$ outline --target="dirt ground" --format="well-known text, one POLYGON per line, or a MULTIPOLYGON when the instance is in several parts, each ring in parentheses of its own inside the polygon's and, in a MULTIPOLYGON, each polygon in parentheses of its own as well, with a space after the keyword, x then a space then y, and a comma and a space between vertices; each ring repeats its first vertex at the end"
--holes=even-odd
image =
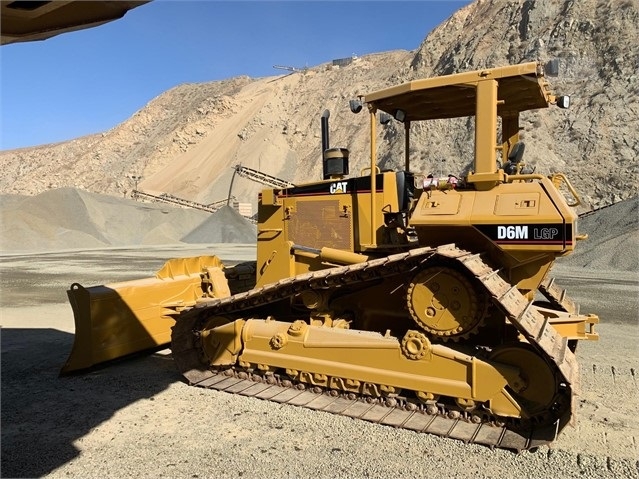
POLYGON ((229 262, 254 259, 254 246, 226 244, 188 250, 183 247, 73 251, 34 255, 4 255, 0 264, 1 347, 2 477, 395 477, 435 475, 445 477, 639 477, 638 360, 639 279, 636 272, 598 271, 574 267, 555 267, 555 275, 585 311, 600 315, 600 342, 582 342, 576 354, 580 363, 582 392, 577 401, 577 427, 568 427, 551 447, 518 454, 359 421, 330 414, 187 386, 175 369, 168 350, 124 361, 81 375, 59 378, 58 373, 72 347, 74 323, 64 290, 74 281, 89 285, 150 275, 169 257, 216 253, 229 262))

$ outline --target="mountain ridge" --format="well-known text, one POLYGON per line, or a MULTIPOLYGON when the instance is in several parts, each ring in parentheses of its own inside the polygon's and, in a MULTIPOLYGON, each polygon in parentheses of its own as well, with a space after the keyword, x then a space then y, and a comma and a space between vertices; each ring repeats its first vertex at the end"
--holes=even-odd
MULTIPOLYGON (((355 58, 349 66, 337 67, 328 62, 298 73, 259 78, 240 76, 216 82, 178 85, 158 96, 125 121, 107 131, 61 143, 0 152, 0 161, 6 174, 0 179, 0 193, 33 195, 60 187, 74 187, 117 197, 128 196, 135 186, 144 191, 164 192, 205 204, 227 197, 235 164, 241 164, 296 183, 321 180, 320 115, 326 109, 331 110, 331 146, 347 147, 351 153, 351 172, 357 172, 368 164, 368 124, 366 115, 353 116, 348 110, 349 98, 417 78, 558 56, 563 74, 550 82, 558 93, 572 93, 574 103, 570 110, 549 109, 524 113, 521 120, 527 160, 543 173, 565 172, 585 200, 581 212, 637 196, 639 189, 639 166, 635 160, 639 147, 639 74, 639 54, 631 47, 637 44, 639 19, 636 2, 587 0, 556 2, 549 0, 477 0, 459 10, 432 31, 415 50, 383 52, 355 58)), ((472 162, 472 135, 468 119, 432 122, 412 134, 414 171, 458 174, 467 170, 472 162)), ((378 148, 381 168, 401 167, 404 132, 393 124, 379 131, 378 148)), ((235 182, 231 194, 254 205, 261 185, 245 180, 235 182)))

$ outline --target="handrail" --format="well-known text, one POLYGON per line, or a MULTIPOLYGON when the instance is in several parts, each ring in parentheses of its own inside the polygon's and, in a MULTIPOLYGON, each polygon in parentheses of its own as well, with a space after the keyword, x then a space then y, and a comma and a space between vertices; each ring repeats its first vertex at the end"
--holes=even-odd
MULTIPOLYGON (((360 170, 360 176, 364 176, 365 172, 370 171, 371 171, 371 167, 365 167, 360 170)), ((376 165, 375 168, 376 174, 379 174, 381 171, 379 167, 379 166, 376 165)))
POLYGON ((538 180, 543 180, 546 176, 539 174, 516 174, 510 175, 504 174, 504 182, 510 183, 516 181, 525 181, 537 179, 538 180))
POLYGON ((550 178, 552 182, 558 190, 560 188, 562 181, 564 182, 569 191, 573 197, 576 202, 567 204, 571 207, 575 207, 581 205, 581 200, 577 192, 572 185, 566 176, 562 173, 554 173, 550 178))

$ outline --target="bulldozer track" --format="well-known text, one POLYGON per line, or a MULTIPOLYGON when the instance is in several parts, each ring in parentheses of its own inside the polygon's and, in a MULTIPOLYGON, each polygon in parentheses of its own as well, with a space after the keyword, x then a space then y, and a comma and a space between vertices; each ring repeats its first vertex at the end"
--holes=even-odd
POLYGON ((178 318, 173 330, 172 346, 174 358, 179 369, 191 385, 319 410, 391 426, 494 447, 519 451, 538 447, 553 441, 570 416, 569 403, 578 386, 578 368, 574 354, 567 348, 567 343, 519 291, 507 282, 477 254, 472 254, 451 244, 435 248, 420 248, 353 265, 335 267, 287 278, 275 283, 224 298, 205 300, 178 318), (493 303, 505 314, 509 321, 561 376, 563 404, 557 411, 549 411, 551 419, 541 422, 531 421, 505 420, 487 415, 475 415, 448 409, 445 405, 438 403, 435 409, 403 398, 374 398, 319 388, 308 390, 305 384, 281 378, 277 374, 261 375, 235 367, 222 370, 210 370, 202 361, 198 341, 200 324, 211 316, 245 313, 257 307, 288 298, 307 289, 337 287, 418 271, 428 262, 444 258, 453 261, 470 272, 490 296, 493 303))
POLYGON ((287 379, 273 378, 274 384, 269 384, 265 378, 251 376, 242 380, 244 371, 227 370, 218 372, 211 372, 210 377, 192 385, 194 386, 222 391, 325 412, 384 425, 416 431, 487 446, 518 451, 532 449, 551 442, 556 436, 556 426, 552 425, 520 431, 514 430, 506 425, 500 425, 492 421, 476 423, 465 417, 451 417, 451 413, 440 406, 436 412, 432 413, 400 398, 388 404, 381 401, 370 402, 361 397, 353 397, 346 394, 332 395, 330 391, 317 391, 300 389, 301 383, 286 384, 287 379))

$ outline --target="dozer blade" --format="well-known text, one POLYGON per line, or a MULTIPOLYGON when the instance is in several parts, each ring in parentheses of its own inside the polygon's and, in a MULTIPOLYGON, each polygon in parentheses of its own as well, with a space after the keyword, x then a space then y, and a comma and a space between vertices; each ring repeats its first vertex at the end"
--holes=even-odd
POLYGON ((153 277, 86 288, 77 283, 72 284, 67 293, 73 310, 75 323, 75 337, 71 353, 62 369, 61 374, 82 370, 104 362, 147 350, 156 349, 169 343, 171 338, 171 329, 175 322, 173 317, 183 309, 192 306, 203 295, 207 285, 203 283, 203 272, 211 268, 224 268, 217 256, 202 256, 187 258, 170 259, 153 277))

